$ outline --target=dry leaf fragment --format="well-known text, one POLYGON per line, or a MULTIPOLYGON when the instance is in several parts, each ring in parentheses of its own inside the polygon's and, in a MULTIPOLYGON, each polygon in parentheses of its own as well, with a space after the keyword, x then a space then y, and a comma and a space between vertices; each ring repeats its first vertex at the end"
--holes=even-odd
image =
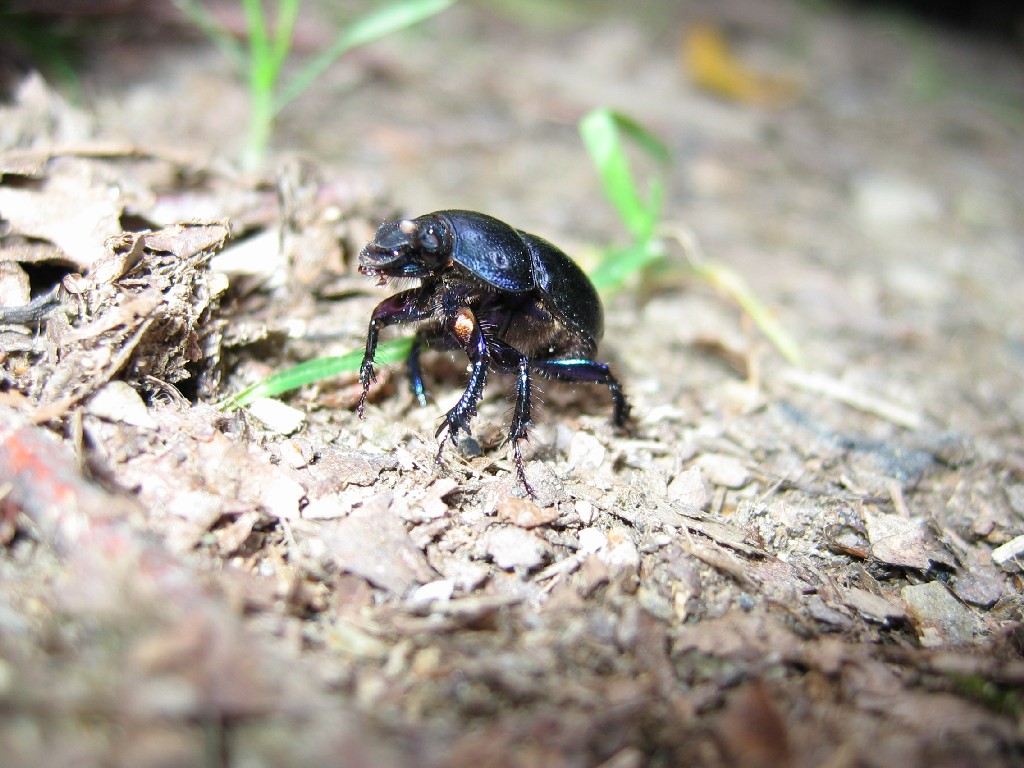
POLYGON ((638 573, 641 562, 640 554, 630 529, 624 526, 617 525, 610 528, 607 532, 607 545, 597 552, 598 557, 606 564, 613 575, 627 574, 632 575, 638 573))
POLYGON ((359 451, 344 451, 330 445, 318 446, 318 456, 316 462, 310 466, 309 497, 313 499, 353 486, 371 486, 376 483, 382 472, 399 466, 396 453, 382 454, 375 454, 359 451))
POLYGON ((353 511, 345 519, 337 521, 325 521, 318 526, 320 537, 340 569, 360 576, 377 586, 398 595, 405 595, 412 587, 436 580, 436 575, 420 549, 415 546, 402 521, 391 507, 391 493, 383 493, 353 511))
POLYGON ((709 505, 712 499, 712 492, 711 485, 703 469, 699 466, 693 466, 675 476, 668 485, 667 492, 669 498, 687 507, 700 511, 705 510, 709 505))
POLYGON ((738 458, 726 455, 709 453, 699 456, 696 463, 705 474, 709 483, 713 486, 719 486, 734 489, 743 488, 750 480, 750 474, 744 463, 738 458))
POLYGON ((737 59, 719 28, 710 23, 698 23, 687 27, 682 42, 682 62, 684 70, 693 84, 718 96, 735 101, 766 106, 776 106, 792 100, 799 94, 799 84, 791 79, 752 71, 737 59))
POLYGON ((256 476, 249 479, 246 484, 248 493, 255 497, 260 505, 270 516, 281 519, 295 519, 299 517, 306 494, 305 488, 283 468, 278 465, 253 462, 247 457, 240 462, 243 476, 245 472, 255 472, 256 476))
POLYGON ((91 270, 107 255, 106 240, 121 233, 120 219, 123 207, 118 197, 112 193, 112 179, 106 178, 96 163, 76 158, 61 157, 51 160, 46 169, 46 175, 39 183, 29 187, 13 187, 0 184, 0 208, 12 234, 47 241, 59 247, 68 260, 84 273, 91 270))
POLYGON ((280 400, 274 398, 264 397, 251 401, 248 406, 249 413, 271 431, 284 435, 290 435, 297 431, 303 426, 306 417, 303 411, 286 404, 280 400))
POLYGON ((114 423, 126 424, 146 429, 157 429, 157 424, 139 393, 125 381, 113 380, 104 385, 90 396, 86 404, 87 413, 114 423))
POLYGON ((145 247, 151 250, 171 253, 181 259, 186 259, 206 251, 220 251, 230 235, 230 231, 226 223, 216 222, 205 224, 178 224, 144 235, 145 247))
POLYGON ((558 518, 558 510, 556 506, 542 507, 530 500, 510 495, 506 495, 499 500, 496 509, 498 518, 521 528, 535 528, 552 522, 558 518))
POLYGON ((216 530, 214 535, 221 552, 230 555, 238 552, 248 540, 260 518, 259 512, 249 511, 239 515, 232 521, 216 530))
POLYGON ((21 149, 8 149, 0 153, 0 175, 31 177, 37 176, 50 158, 50 153, 37 150, 21 149))
POLYGON ((328 649, 356 658, 381 661, 387 658, 390 649, 389 645, 350 621, 340 618, 327 628, 324 634, 324 640, 328 649))
POLYGON ((139 262, 143 254, 143 238, 135 233, 122 233, 106 240, 104 244, 107 252, 94 264, 89 276, 99 284, 109 284, 121 277, 139 262))
POLYGON ((767 557, 768 553, 752 543, 750 536, 740 527, 700 514, 688 514, 678 509, 679 505, 656 504, 654 511, 655 515, 664 525, 687 530, 702 534, 719 544, 748 555, 767 557))
POLYGON ((443 499, 458 489, 458 484, 453 478, 435 478, 426 489, 415 489, 395 497, 393 507, 397 515, 404 520, 412 522, 423 522, 440 519, 446 516, 449 510, 449 504, 443 499))
POLYGON ((16 263, 5 261, 0 256, 0 308, 23 307, 31 302, 31 289, 28 274, 16 263))

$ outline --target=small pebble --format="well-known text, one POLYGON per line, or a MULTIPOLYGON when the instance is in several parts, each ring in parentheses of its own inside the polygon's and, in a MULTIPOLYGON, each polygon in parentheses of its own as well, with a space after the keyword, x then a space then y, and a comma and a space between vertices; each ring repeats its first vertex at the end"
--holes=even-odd
POLYGON ((698 467, 706 473, 708 481, 714 486, 720 486, 732 489, 738 489, 744 487, 749 482, 750 476, 748 471, 742 462, 737 458, 720 454, 703 454, 697 460, 698 467))
POLYGON ((609 541, 602 530, 595 528, 585 528, 580 531, 578 536, 580 547, 579 551, 583 554, 590 554, 595 553, 605 548, 609 541))
POLYGON ((905 611, 885 598, 861 588, 851 587, 843 592, 844 602, 864 617, 882 624, 886 624, 893 621, 905 620, 907 616, 905 611))
POLYGON ((591 502, 581 499, 574 502, 574 508, 582 524, 588 526, 594 521, 596 510, 591 502))
POLYGON ((640 553, 628 529, 617 525, 609 530, 607 536, 607 547, 599 553, 600 557, 613 571, 622 570, 638 571, 640 564, 640 553))
POLYGON ((461 435, 458 441, 458 452, 465 458, 478 458, 483 455, 483 451, 479 442, 473 437, 469 435, 461 435))
POLYGON ((868 173, 855 180, 853 190, 855 211, 862 222, 866 225, 880 228, 923 223, 937 220, 942 214, 942 204, 937 194, 930 188, 911 179, 890 174, 868 173))
POLYGON ((157 424, 141 397, 127 382, 115 380, 106 384, 89 398, 86 408, 88 413, 110 422, 126 424, 147 429, 157 429, 157 424))
POLYGON ((284 465, 294 469, 302 469, 309 465, 315 457, 315 452, 310 441, 303 439, 287 439, 281 443, 278 450, 281 461, 284 465))
POLYGON ((280 434, 287 435, 296 432, 303 424, 305 420, 305 414, 300 410, 287 405, 278 400, 271 398, 260 398, 249 404, 248 409, 252 415, 269 429, 280 434))
POLYGON ((413 593, 411 597, 412 602, 420 604, 427 604, 435 602, 446 602, 451 599, 454 591, 454 581, 447 579, 442 579, 425 584, 417 588, 413 593))
POLYGON ((960 646, 971 644, 978 626, 974 614, 954 597, 945 586, 938 582, 929 583, 904 587, 901 591, 901 595, 906 603, 917 627, 920 641, 926 647, 947 646, 960 646))
POLYGON ((697 510, 705 510, 712 500, 712 492, 711 487, 700 466, 695 466, 677 475, 668 485, 667 492, 669 498, 697 510))
POLYGON ((578 430, 573 436, 570 443, 568 454, 568 464, 575 469, 597 469, 605 462, 606 449, 595 436, 578 430))
POLYGON ((513 527, 503 527, 490 530, 486 538, 486 551, 496 565, 504 570, 521 569, 529 570, 537 567, 543 563, 547 554, 547 545, 536 536, 522 529, 513 527))

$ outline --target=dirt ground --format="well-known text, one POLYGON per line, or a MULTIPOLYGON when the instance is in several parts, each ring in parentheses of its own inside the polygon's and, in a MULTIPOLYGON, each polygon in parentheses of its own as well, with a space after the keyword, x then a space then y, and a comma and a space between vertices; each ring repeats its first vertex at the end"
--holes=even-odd
MULTIPOLYGON (((812 3, 734 0, 690 4, 471 3, 347 56, 281 116, 267 172, 234 171, 245 123, 245 92, 226 58, 171 14, 140 3, 120 23, 101 25, 79 64, 77 97, 33 75, 14 79, 0 113, 0 762, 9 766, 894 766, 1010 766, 1024 763, 1024 311, 1024 63, 1018 50, 915 21, 812 3), (485 211, 559 244, 586 265, 623 236, 575 131, 578 118, 596 106, 616 107, 663 138, 671 150, 665 226, 697 240, 705 256, 736 271, 799 343, 803 365, 788 364, 730 298, 694 276, 676 247, 667 268, 608 297, 601 358, 612 362, 634 406, 635 432, 614 431, 606 391, 539 381, 543 403, 524 455, 536 498, 523 498, 504 439, 513 382, 493 377, 475 427, 478 455, 436 450, 435 427, 462 392, 465 358, 436 352, 424 358, 432 402, 416 406, 399 365, 385 370, 361 421, 355 416, 356 379, 342 375, 239 412, 221 408, 226 397, 290 364, 361 348, 371 308, 389 293, 355 271, 355 255, 383 218, 456 206, 485 211), (700 21, 714 22, 745 66, 791 83, 790 96, 770 105, 698 89, 681 65, 681 37, 700 21)), ((325 43, 338 20, 310 6, 296 28, 301 54, 325 43)))

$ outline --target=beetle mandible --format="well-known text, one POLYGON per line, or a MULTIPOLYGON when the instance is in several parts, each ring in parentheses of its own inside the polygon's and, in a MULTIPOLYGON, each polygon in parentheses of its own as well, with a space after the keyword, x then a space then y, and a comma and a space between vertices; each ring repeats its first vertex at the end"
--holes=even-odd
MULTIPOLYGON (((415 218, 385 221, 361 252, 359 272, 385 283, 390 278, 417 278, 420 284, 382 301, 372 313, 359 375, 363 390, 356 410, 362 416, 368 391, 375 378, 373 361, 381 330, 391 325, 415 324, 417 328, 407 362, 413 395, 422 406, 427 403, 420 363, 422 346, 464 350, 472 364, 468 385, 458 402, 447 413, 435 436, 446 430, 454 445, 460 430, 468 435, 491 368, 516 375, 516 399, 508 439, 513 448, 517 476, 527 493, 532 493, 525 474, 520 444, 531 424, 531 372, 553 380, 605 384, 609 389, 613 404, 612 423, 624 427, 631 411, 621 386, 606 364, 593 359, 603 332, 603 311, 597 292, 585 273, 562 251, 544 239, 516 229, 490 215, 466 210, 442 210, 415 218)), ((445 446, 442 438, 436 459, 445 446)))

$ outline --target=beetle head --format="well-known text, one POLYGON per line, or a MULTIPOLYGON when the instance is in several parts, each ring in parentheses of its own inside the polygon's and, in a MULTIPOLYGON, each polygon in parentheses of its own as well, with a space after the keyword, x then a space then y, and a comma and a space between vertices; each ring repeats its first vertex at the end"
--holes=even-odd
POLYGON ((386 277, 421 277, 437 272, 450 261, 451 237, 447 229, 439 219, 431 215, 412 219, 402 219, 384 222, 379 228, 373 240, 364 247, 360 254, 360 272, 366 275, 386 277))

